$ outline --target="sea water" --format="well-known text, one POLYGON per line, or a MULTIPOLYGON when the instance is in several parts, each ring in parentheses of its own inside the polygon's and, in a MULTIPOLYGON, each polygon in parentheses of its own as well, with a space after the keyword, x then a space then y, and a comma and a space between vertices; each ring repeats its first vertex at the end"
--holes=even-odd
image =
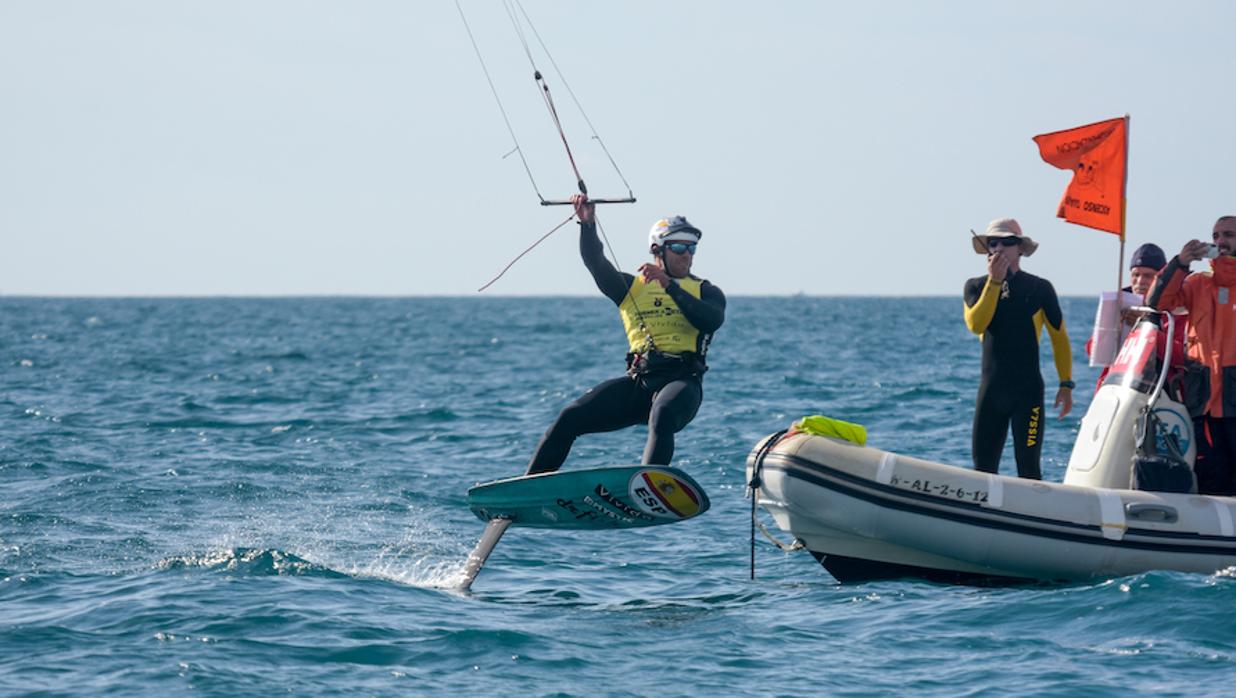
MULTIPOLYGON (((909 581, 839 585, 805 552, 786 554, 757 539, 757 579, 749 579, 749 500, 744 498, 744 459, 757 440, 803 415, 820 413, 866 425, 874 446, 967 468, 980 345, 963 326, 961 298, 734 298, 714 343, 700 415, 678 438, 674 463, 696 477, 713 501, 708 514, 684 523, 627 532, 569 532, 511 529, 467 595, 448 590, 484 525, 467 510, 466 491, 473 483, 520 474, 541 434, 562 407, 593 384, 623 372, 624 339, 615 309, 602 298, 218 299, 0 299, 0 693, 103 695, 411 694, 748 695, 1029 695, 1230 694, 1236 684, 1236 580, 1229 570, 1207 575, 1158 572, 1070 585, 1022 588, 968 588, 909 581)), ((1078 386, 1073 415, 1047 421, 1043 474, 1059 481, 1096 376, 1081 351, 1095 311, 1092 299, 1064 299, 1078 386)), ((647 431, 642 427, 579 439, 566 468, 637 463, 647 431)), ((1046 340, 1042 362, 1050 402, 1057 377, 1046 340)), ((1015 472, 1009 448, 1001 471, 1015 472)))

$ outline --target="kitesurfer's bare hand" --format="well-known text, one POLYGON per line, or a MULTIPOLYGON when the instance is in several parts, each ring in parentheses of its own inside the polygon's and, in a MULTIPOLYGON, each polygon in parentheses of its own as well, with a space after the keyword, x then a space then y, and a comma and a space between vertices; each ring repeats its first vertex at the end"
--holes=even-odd
POLYGON ((991 279, 997 283, 1003 282, 1005 278, 1010 265, 1009 259, 1003 254, 997 251, 988 255, 988 274, 991 279))
POLYGON ((575 214, 581 223, 585 223, 589 224, 594 222, 595 205, 587 199, 586 195, 580 194, 575 194, 571 199, 574 206, 575 214))
POLYGON ((641 266, 639 270, 645 282, 658 282, 663 288, 667 288, 670 282, 670 278, 664 269, 654 264, 646 263, 641 266))
POLYGON ((1060 409, 1058 418, 1061 419, 1068 415, 1072 408, 1073 402, 1072 389, 1065 387, 1060 387, 1056 396, 1054 406, 1060 409))
POLYGON ((1180 262, 1186 266, 1190 263, 1204 257, 1208 247, 1207 243, 1194 239, 1184 245, 1179 255, 1180 262))

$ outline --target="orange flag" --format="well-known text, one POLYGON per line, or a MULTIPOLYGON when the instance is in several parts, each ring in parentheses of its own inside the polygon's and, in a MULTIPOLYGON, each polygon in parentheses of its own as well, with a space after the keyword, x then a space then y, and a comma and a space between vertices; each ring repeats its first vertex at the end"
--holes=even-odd
POLYGON ((1057 216, 1069 222, 1117 234, 1124 238, 1124 206, 1127 169, 1128 116, 1066 130, 1035 136, 1034 140, 1039 147, 1042 159, 1055 167, 1073 171, 1073 178, 1066 190, 1059 207, 1057 216))

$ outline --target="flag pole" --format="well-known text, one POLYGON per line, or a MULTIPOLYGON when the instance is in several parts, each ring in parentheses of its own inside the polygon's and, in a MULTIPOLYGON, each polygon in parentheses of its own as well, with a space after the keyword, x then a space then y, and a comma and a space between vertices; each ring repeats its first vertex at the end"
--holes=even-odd
MULTIPOLYGON (((1126 113, 1125 117, 1124 140, 1124 151, 1125 163, 1120 198, 1120 239, 1118 273, 1118 283, 1116 288, 1117 308, 1122 310, 1123 288, 1123 275, 1125 254, 1127 207, 1127 196, 1128 164, 1130 115, 1126 113)), ((1112 362, 1114 363, 1120 348, 1118 341, 1113 349, 1112 362)), ((1120 322, 1123 326, 1123 312, 1120 322)))
POLYGON ((1120 267, 1118 271, 1118 293, 1123 287, 1123 270, 1127 223, 1127 188, 1128 172, 1130 116, 1127 112, 1125 116, 1124 141, 1124 154, 1125 162, 1120 200, 1121 208, 1120 233, 1120 267))

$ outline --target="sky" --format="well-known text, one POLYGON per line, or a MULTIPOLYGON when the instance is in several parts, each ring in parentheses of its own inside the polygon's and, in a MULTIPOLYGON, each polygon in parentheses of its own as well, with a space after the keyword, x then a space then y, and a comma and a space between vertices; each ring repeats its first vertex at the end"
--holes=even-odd
MULTIPOLYGON (((986 267, 968 239, 994 218, 1014 216, 1041 247, 1022 267, 1053 282, 1062 295, 1090 295, 1114 287, 1119 266, 1119 238, 1054 218, 1070 175, 1041 161, 1032 136, 1130 114, 1127 257, 1138 244, 1154 241, 1172 255, 1191 237, 1206 238, 1217 216, 1235 213, 1236 91, 1232 90, 1234 2, 757 2, 634 0, 608 3, 520 0, 548 55, 522 25, 550 88, 581 172, 594 197, 627 194, 593 134, 590 120, 639 201, 600 207, 599 216, 620 267, 632 271, 647 259, 647 229, 663 215, 684 214, 704 232, 693 270, 733 295, 955 295, 986 267)), ((0 295, 100 296, 474 295, 510 261, 570 214, 564 207, 543 207, 516 153, 517 142, 545 198, 569 197, 575 177, 532 77, 532 66, 502 1, 459 0, 516 136, 511 138, 454 1, 0 1, 0 295)), ((574 224, 560 229, 511 268, 486 295, 596 295, 579 257, 574 224)))

